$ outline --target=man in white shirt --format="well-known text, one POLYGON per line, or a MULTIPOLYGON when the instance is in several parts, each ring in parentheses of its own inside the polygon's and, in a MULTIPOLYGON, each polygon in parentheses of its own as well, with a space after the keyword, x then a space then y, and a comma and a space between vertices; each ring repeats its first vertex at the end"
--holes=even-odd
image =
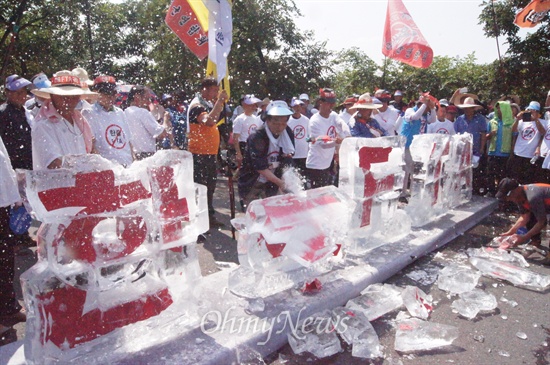
POLYGON ((292 129, 294 135, 295 151, 293 158, 294 163, 300 174, 305 175, 306 165, 306 160, 309 148, 309 144, 307 138, 309 135, 309 118, 302 114, 302 110, 303 102, 297 98, 293 98, 290 105, 294 113, 291 116, 288 122, 288 126, 292 129))
POLYGON ((92 152, 93 140, 92 132, 87 121, 76 108, 81 98, 95 94, 81 87, 80 79, 72 74, 60 71, 52 79, 51 87, 32 90, 32 93, 44 99, 43 103, 35 119, 35 125, 32 131, 32 142, 33 170, 61 168, 62 164, 62 157, 68 155, 78 155, 92 152))
POLYGON ((309 126, 310 138, 311 143, 306 160, 306 175, 310 188, 316 188, 326 186, 331 183, 331 172, 330 168, 334 158, 336 147, 347 136, 343 129, 344 122, 339 118, 337 113, 332 110, 336 102, 336 93, 331 89, 325 88, 320 90, 319 103, 319 112, 313 115, 310 120, 309 126))
POLYGON ((355 111, 352 107, 358 100, 359 96, 357 95, 352 95, 347 97, 341 105, 343 108, 339 115, 342 120, 349 126, 351 118, 352 118, 355 111))
POLYGON ((134 158, 131 143, 132 138, 125 114, 122 110, 114 105, 117 95, 115 78, 111 76, 99 76, 94 81, 92 90, 98 93, 98 100, 91 108, 83 110, 83 114, 90 124, 93 133, 95 138, 94 147, 101 156, 107 159, 118 163, 126 167, 132 163, 134 158))
POLYGON ((448 134, 452 135, 456 134, 454 127, 453 122, 452 122, 446 118, 447 112, 449 105, 447 99, 441 99, 439 102, 439 106, 435 105, 436 111, 436 122, 429 124, 427 128, 427 133, 448 134))
POLYGON ((397 135, 399 130, 401 126, 401 119, 398 111, 394 108, 389 108, 389 103, 391 100, 391 95, 389 91, 380 89, 375 92, 375 97, 382 103, 382 107, 374 111, 372 116, 385 131, 388 136, 393 136, 397 135))
POLYGON ((545 120, 540 118, 540 104, 535 101, 531 101, 525 111, 519 113, 515 122, 512 126, 512 133, 517 134, 517 138, 513 148, 513 153, 508 161, 507 167, 510 177, 516 180, 521 184, 528 184, 538 182, 533 180, 537 172, 537 166, 531 163, 531 159, 536 156, 540 156, 541 139, 545 136, 547 124, 545 120))
POLYGON ((253 95, 245 95, 241 104, 244 112, 236 117, 233 123, 233 142, 236 153, 236 161, 238 166, 240 167, 242 162, 247 140, 250 135, 256 132, 256 130, 264 124, 260 117, 255 114, 258 108, 258 104, 263 102, 261 100, 253 95))
MULTIPOLYGON (((132 144, 136 159, 139 160, 153 155, 156 151, 156 141, 171 136, 165 129, 163 125, 159 124, 152 115, 148 108, 151 101, 151 94, 143 85, 135 85, 129 91, 127 102, 131 105, 124 111, 132 137, 132 144)), ((173 140, 171 140, 171 145, 173 145, 173 140)))

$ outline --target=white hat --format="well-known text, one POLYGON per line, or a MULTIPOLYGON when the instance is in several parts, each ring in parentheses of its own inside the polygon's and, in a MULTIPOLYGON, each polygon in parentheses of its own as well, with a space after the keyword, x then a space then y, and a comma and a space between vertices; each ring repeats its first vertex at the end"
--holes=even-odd
POLYGON ((69 73, 62 72, 58 72, 51 80, 51 86, 47 88, 35 89, 30 91, 35 95, 44 98, 49 99, 50 95, 73 96, 96 95, 96 93, 92 92, 88 89, 83 87, 80 79, 67 71, 69 73))
POLYGON ((75 76, 77 76, 80 80, 88 86, 94 85, 92 79, 91 81, 88 74, 86 70, 82 68, 78 67, 74 69, 70 72, 75 76))
POLYGON ((304 102, 301 100, 295 97, 293 97, 291 101, 290 106, 293 107, 299 105, 304 105, 304 102))
POLYGON ((300 95, 299 98, 300 100, 304 100, 308 101, 310 100, 308 95, 304 93, 300 95))
POLYGON ((481 108, 481 106, 475 103, 475 102, 474 98, 470 97, 466 97, 464 100, 463 104, 460 104, 456 106, 462 109, 467 108, 481 108))
POLYGON ((267 107, 266 111, 268 116, 289 116, 295 113, 290 109, 285 101, 278 100, 276 101, 272 101, 267 107))
POLYGON ((446 99, 440 99, 439 102, 440 105, 443 106, 448 107, 449 105, 449 101, 446 99))
POLYGON ((257 98, 253 95, 245 95, 243 99, 243 101, 246 105, 250 105, 257 104, 262 102, 263 101, 257 98))
POLYGON ((368 92, 359 97, 358 101, 353 105, 352 109, 378 109, 382 107, 384 105, 380 104, 375 104, 373 99, 368 92))

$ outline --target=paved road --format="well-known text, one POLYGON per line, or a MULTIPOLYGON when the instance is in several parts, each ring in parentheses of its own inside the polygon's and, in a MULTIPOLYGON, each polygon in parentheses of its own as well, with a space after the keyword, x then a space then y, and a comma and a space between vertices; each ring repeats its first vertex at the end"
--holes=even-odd
MULTIPOLYGON (((459 328, 460 336, 451 347, 444 350, 405 355, 395 352, 393 343, 395 334, 394 321, 396 313, 391 313, 373 322, 384 349, 385 360, 381 359, 370 363, 377 364, 413 364, 431 365, 448 363, 480 365, 487 364, 550 364, 550 322, 548 293, 540 293, 518 288, 511 285, 486 278, 480 279, 480 287, 494 294, 498 301, 498 307, 494 312, 481 315, 471 321, 466 320, 453 313, 450 306, 454 299, 439 289, 431 280, 435 280, 437 271, 452 262, 466 262, 465 250, 470 247, 480 247, 490 241, 495 234, 510 223, 511 218, 503 213, 494 213, 469 232, 443 248, 421 259, 393 277, 388 281, 399 286, 416 285, 433 296, 435 305, 430 321, 454 325, 459 328), (428 274, 423 275, 425 282, 418 282, 410 278, 411 273, 419 273, 421 269, 428 274), (500 298, 516 301, 518 305, 514 308, 500 298), (528 335, 525 341, 516 336, 516 332, 523 332, 528 335), (483 343, 476 340, 480 335, 484 337, 483 343), (503 356, 504 352, 508 353, 509 357, 503 356)), ((215 197, 215 206, 218 212, 217 218, 227 225, 218 230, 210 230, 205 242, 198 245, 199 258, 203 275, 208 275, 218 270, 215 261, 227 261, 237 263, 236 242, 231 237, 227 180, 220 179, 215 197)), ((295 355, 288 345, 266 359, 266 363, 273 365, 306 364, 364 364, 369 362, 351 357, 351 348, 345 347, 343 352, 325 359, 317 359, 311 354, 295 355)), ((22 339, 24 335, 24 324, 19 324, 8 335, 8 341, 22 339)), ((21 271, 33 264, 32 255, 18 257, 16 264, 21 271)), ((550 275, 550 268, 533 264, 529 269, 550 275)))

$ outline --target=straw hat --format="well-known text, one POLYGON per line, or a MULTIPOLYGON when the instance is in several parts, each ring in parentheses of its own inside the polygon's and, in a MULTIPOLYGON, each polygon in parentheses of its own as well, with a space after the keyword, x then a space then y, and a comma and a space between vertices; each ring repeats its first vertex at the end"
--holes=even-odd
POLYGON ((373 110, 381 108, 383 106, 380 104, 375 104, 372 98, 369 93, 364 93, 366 94, 361 95, 358 100, 353 106, 353 107, 349 109, 369 109, 373 110))
POLYGON ((81 81, 81 82, 85 84, 89 87, 93 85, 93 81, 91 80, 90 79, 88 74, 86 70, 82 68, 78 67, 71 71, 73 75, 78 77, 81 81))
POLYGON ((459 93, 455 95, 454 95, 450 101, 450 103, 455 105, 459 106, 459 104, 464 104, 466 98, 471 98, 475 100, 479 100, 478 96, 474 94, 468 93, 459 93))
POLYGON ((51 86, 47 88, 35 89, 30 91, 35 95, 44 98, 49 99, 50 95, 73 96, 79 96, 83 97, 85 96, 96 95, 96 93, 89 91, 89 89, 83 87, 80 79, 69 72, 65 73, 58 72, 51 80, 51 86))
POLYGON ((470 97, 468 97, 464 99, 464 103, 458 105, 456 106, 462 109, 467 108, 474 108, 479 109, 477 108, 482 108, 480 105, 476 104, 474 98, 470 97))

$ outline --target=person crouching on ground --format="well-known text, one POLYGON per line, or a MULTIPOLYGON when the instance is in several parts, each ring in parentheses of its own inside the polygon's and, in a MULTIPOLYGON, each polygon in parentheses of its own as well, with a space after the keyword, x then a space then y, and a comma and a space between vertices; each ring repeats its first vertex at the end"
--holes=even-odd
MULTIPOLYGON (((516 203, 520 211, 520 216, 514 225, 508 230, 500 235, 503 236, 515 236, 514 246, 528 243, 533 246, 537 247, 541 247, 541 233, 547 224, 547 215, 550 211, 550 184, 537 184, 520 185, 515 179, 505 178, 500 181, 496 198, 502 201, 516 203), (517 234, 519 227, 525 227, 529 230, 523 235, 517 234)), ((540 263, 546 265, 550 265, 550 252, 540 263)))
POLYGON ((279 191, 285 192, 285 185, 282 178, 283 167, 293 165, 292 158, 295 151, 293 131, 287 126, 289 118, 293 113, 284 101, 272 101, 267 108, 266 123, 253 134, 249 136, 239 176, 238 187, 240 196, 246 206, 253 200, 273 196, 279 191))

